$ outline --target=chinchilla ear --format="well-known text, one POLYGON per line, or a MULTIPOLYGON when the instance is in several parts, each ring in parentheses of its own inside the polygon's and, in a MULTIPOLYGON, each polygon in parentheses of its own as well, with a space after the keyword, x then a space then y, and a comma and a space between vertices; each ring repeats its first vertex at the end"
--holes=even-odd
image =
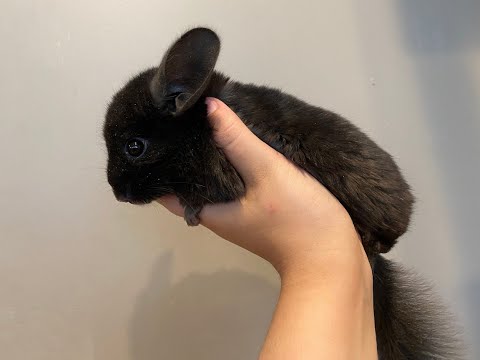
POLYGON ((216 63, 220 49, 220 41, 216 33, 209 29, 205 28, 196 28, 187 32, 178 39, 169 49, 165 55, 157 71, 150 84, 150 89, 154 102, 158 104, 164 104, 168 102, 169 108, 173 115, 178 115, 189 109, 200 97, 208 84, 216 63))

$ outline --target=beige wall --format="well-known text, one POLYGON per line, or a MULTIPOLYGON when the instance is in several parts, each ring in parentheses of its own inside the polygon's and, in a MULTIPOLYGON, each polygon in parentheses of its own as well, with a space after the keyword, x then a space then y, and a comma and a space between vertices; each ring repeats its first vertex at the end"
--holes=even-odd
POLYGON ((278 278, 266 263, 199 228, 191 229, 156 205, 138 208, 115 202, 104 176, 105 156, 101 135, 102 118, 109 98, 134 72, 157 63, 166 46, 188 26, 208 25, 219 31, 224 41, 219 67, 236 79, 276 86, 349 117, 395 155, 419 198, 412 230, 401 241, 394 255, 435 281, 443 295, 466 320, 471 341, 479 340, 480 281, 478 220, 480 211, 479 180, 480 91, 479 8, 476 1, 451 2, 444 0, 418 1, 228 1, 64 0, 25 1, 3 0, 0 5, 0 162, 0 353, 3 360, 161 359, 253 359, 265 334, 278 291, 278 278))

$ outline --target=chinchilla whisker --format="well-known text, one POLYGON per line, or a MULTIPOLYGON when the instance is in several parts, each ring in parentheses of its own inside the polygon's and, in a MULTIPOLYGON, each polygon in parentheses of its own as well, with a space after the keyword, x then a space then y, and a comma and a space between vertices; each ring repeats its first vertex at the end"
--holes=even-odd
POLYGON ((184 182, 165 182, 167 183, 163 183, 167 185, 174 184, 179 184, 194 185, 200 187, 207 187, 204 185, 196 183, 184 182))
POLYGON ((185 198, 186 197, 181 196, 183 195, 177 194, 176 195, 180 198, 191 208, 192 208, 192 207, 185 198))
POLYGON ((214 204, 214 202, 207 197, 204 196, 200 194, 197 194, 212 204, 214 204))

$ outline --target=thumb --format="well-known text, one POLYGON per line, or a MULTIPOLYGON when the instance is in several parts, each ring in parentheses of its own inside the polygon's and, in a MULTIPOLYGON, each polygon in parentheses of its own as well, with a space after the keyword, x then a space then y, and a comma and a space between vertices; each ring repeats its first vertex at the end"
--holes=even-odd
POLYGON ((214 131, 214 138, 217 144, 223 151, 228 159, 240 174, 244 182, 248 185, 257 182, 267 174, 272 168, 272 164, 275 164, 280 154, 253 134, 237 115, 225 104, 220 100, 213 98, 207 98, 206 101, 209 120, 214 131))

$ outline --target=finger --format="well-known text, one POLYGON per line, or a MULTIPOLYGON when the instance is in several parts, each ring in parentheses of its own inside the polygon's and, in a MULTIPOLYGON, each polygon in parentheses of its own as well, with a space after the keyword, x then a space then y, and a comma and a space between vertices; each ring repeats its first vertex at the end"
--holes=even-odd
POLYGON ((211 124, 214 130, 214 136, 218 146, 223 150, 228 159, 237 170, 246 184, 252 184, 265 176, 272 168, 276 162, 280 158, 280 154, 266 144, 253 134, 231 109, 218 99, 212 98, 207 98, 208 116, 211 124))
POLYGON ((249 247, 245 244, 249 242, 248 232, 249 228, 248 214, 248 209, 238 200, 234 202, 210 205, 207 205, 203 208, 200 214, 200 223, 221 237, 233 243, 242 247, 246 248, 249 247))
POLYGON ((238 200, 233 202, 213 204, 208 204, 204 206, 200 214, 201 224, 215 232, 216 232, 221 228, 229 228, 238 221, 241 210, 242 211, 240 202, 238 200))
MULTIPOLYGON (((234 202, 205 205, 200 214, 201 224, 213 231, 222 233, 224 229, 228 229, 237 222, 239 217, 240 205, 239 201, 234 202)), ((182 217, 184 217, 184 208, 181 204, 177 196, 173 195, 166 195, 156 200, 156 201, 163 206, 169 211, 175 215, 182 217)))
POLYGON ((184 209, 182 205, 180 203, 178 198, 174 195, 165 195, 158 199, 157 198, 157 202, 164 206, 164 207, 172 213, 178 216, 184 216, 184 209))
MULTIPOLYGON (((205 205, 200 214, 201 224, 221 236, 223 235, 237 223, 240 215, 241 205, 239 201, 234 202, 205 205)), ((156 201, 167 209, 167 210, 176 215, 182 217, 184 216, 184 208, 180 203, 178 197, 174 195, 166 195, 156 200, 156 201)))

